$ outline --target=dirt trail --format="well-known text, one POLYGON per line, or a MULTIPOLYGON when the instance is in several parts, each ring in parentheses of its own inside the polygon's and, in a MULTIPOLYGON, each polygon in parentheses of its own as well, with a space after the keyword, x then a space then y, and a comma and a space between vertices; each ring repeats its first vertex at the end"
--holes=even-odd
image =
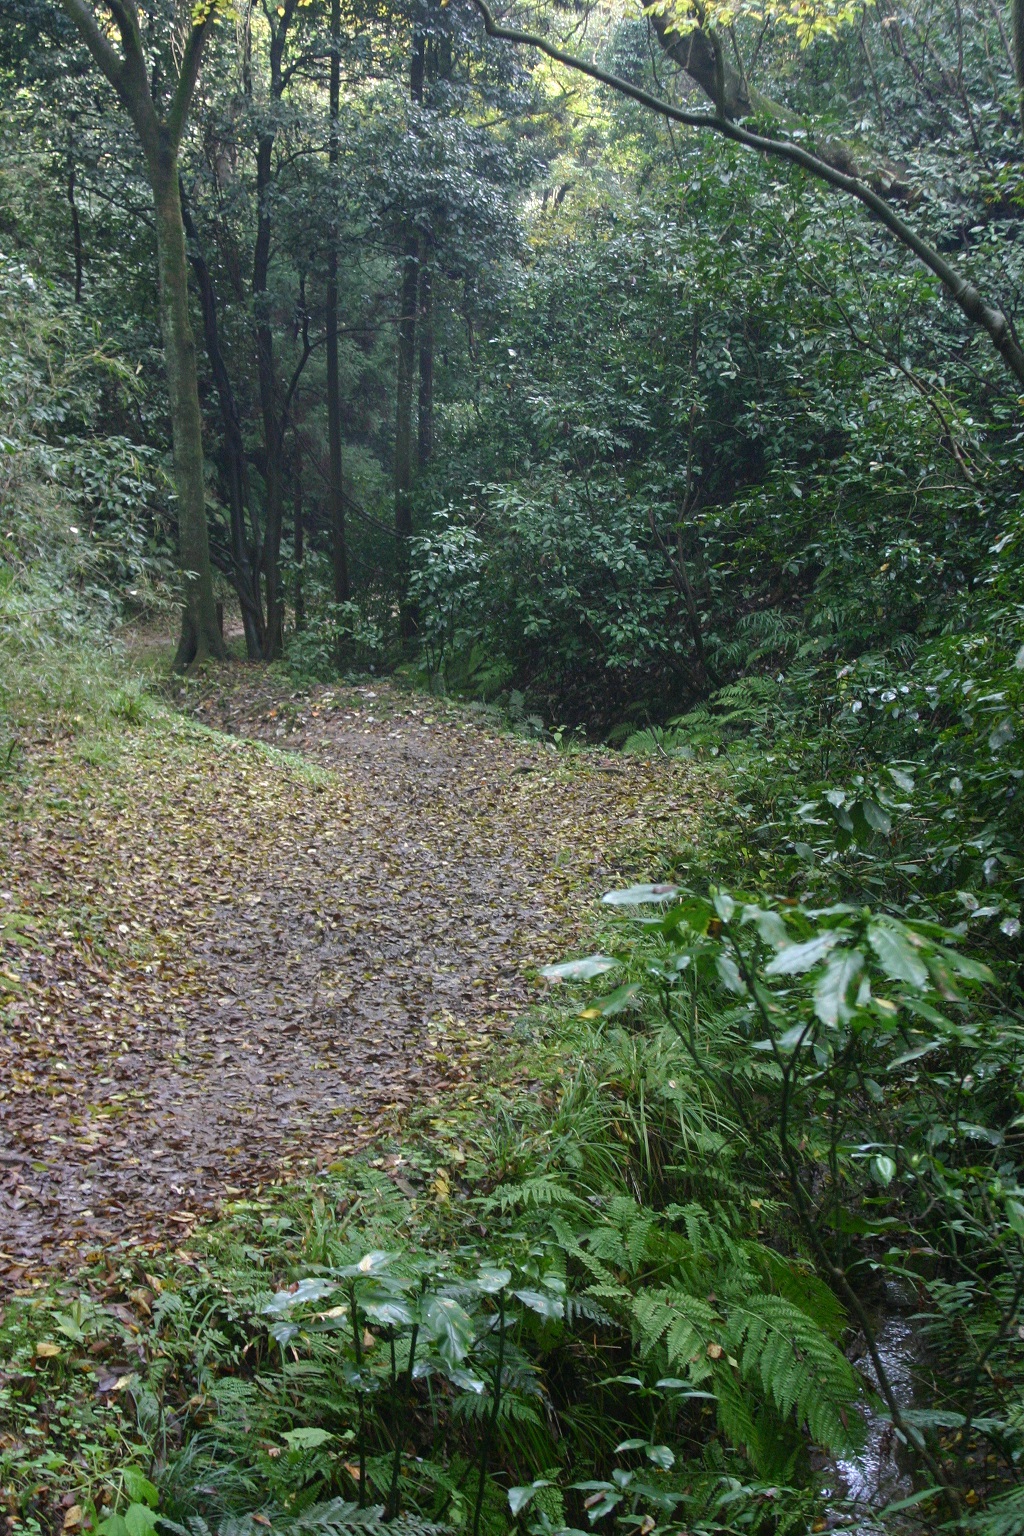
POLYGON ((11 1282, 109 1243, 180 1240, 201 1213, 268 1180, 324 1165, 365 1141, 384 1120, 473 1076, 501 1079, 491 1051, 537 991, 527 976, 578 940, 595 892, 615 878, 614 850, 635 847, 692 813, 694 788, 684 769, 591 754, 561 759, 540 745, 497 735, 488 721, 380 686, 293 695, 241 667, 186 704, 216 735, 178 717, 130 728, 112 747, 50 746, 35 753, 0 856, 0 978, 7 992, 0 1043, 0 1271, 11 1282), (257 739, 302 757, 285 759, 256 745, 257 739))

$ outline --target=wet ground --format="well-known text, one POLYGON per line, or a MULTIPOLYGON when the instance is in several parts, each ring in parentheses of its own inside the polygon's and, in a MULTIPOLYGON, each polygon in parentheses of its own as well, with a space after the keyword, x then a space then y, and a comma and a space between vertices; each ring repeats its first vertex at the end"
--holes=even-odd
POLYGON ((293 694, 254 669, 237 668, 178 702, 191 716, 131 727, 115 743, 39 743, 9 797, 0 863, 0 1003, 0 1284, 115 1242, 172 1242, 221 1200, 328 1163, 361 1144, 404 1111, 470 1079, 501 1081, 503 1043, 516 1016, 540 994, 534 969, 582 941, 594 898, 610 883, 644 873, 642 848, 695 816, 694 776, 684 768, 592 753, 566 757, 499 732, 491 720, 380 686, 293 694), (297 755, 266 753, 258 741, 297 755))

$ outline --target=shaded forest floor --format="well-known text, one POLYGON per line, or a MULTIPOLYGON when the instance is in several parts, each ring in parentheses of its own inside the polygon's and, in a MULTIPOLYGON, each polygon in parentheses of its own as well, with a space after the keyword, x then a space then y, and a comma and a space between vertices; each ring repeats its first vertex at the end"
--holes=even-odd
POLYGON ((192 687, 169 710, 129 723, 114 735, 38 740, 3 791, 5 826, 0 862, 0 1286, 16 1284, 113 1246, 178 1243, 223 1201, 327 1166, 364 1145, 408 1109, 501 1077, 517 1017, 542 993, 534 969, 585 942, 595 896, 611 882, 644 873, 645 849, 695 813, 698 784, 682 765, 632 761, 597 752, 566 754, 498 732, 488 717, 383 685, 294 689, 255 670, 237 666, 192 687))

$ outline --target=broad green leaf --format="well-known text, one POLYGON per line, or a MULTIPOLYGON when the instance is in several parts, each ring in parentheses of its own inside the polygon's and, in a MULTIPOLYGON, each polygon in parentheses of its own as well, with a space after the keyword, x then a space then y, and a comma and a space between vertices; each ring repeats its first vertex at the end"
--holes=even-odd
POLYGON ((859 950, 843 948, 832 954, 815 987, 814 996, 814 1010, 820 1021, 830 1027, 835 1027, 849 1018, 853 1011, 848 1001, 848 992, 864 966, 863 954, 859 950))
POLYGON ((508 1284, 511 1278, 511 1271, 501 1267, 482 1265, 474 1283, 479 1290, 487 1294, 494 1294, 500 1291, 508 1284))
POLYGON ((564 1303, 560 1298, 529 1289, 521 1289, 513 1293, 521 1302, 531 1310, 546 1319, 561 1318, 564 1314, 564 1303))
POLYGON ((1007 1219, 1012 1231, 1019 1237, 1024 1238, 1024 1204, 1009 1197, 1006 1202, 1006 1209, 1007 1219))
POLYGON ((987 965, 946 946, 940 946, 939 952, 953 970, 959 975, 965 979, 983 982, 991 982, 995 979, 993 973, 987 965))
POLYGON ((546 966, 540 968, 540 974, 547 979, 556 980, 590 980, 617 967, 619 963, 614 958, 599 954, 546 966))
POLYGON ((612 992, 592 1003, 585 1012, 584 1016, 612 1017, 630 1007, 636 998, 642 991, 642 985, 638 983, 630 983, 617 988, 612 992))
POLYGON ((447 1377, 451 1382, 462 1390, 471 1392, 475 1395, 482 1395, 486 1388, 485 1381, 471 1371, 458 1367, 452 1367, 446 1371, 447 1377))
POLYGON ((410 1308, 402 1301, 396 1298, 390 1298, 377 1301, 365 1301, 361 1304, 362 1310, 368 1318, 380 1325, 394 1327, 411 1325, 414 1320, 410 1308))
POLYGON ((874 921, 869 925, 867 935, 869 943, 883 971, 890 979, 904 982, 920 990, 924 989, 928 982, 928 969, 902 930, 889 922, 874 921))
POLYGON ((125 1468, 122 1475, 125 1490, 130 1500, 135 1502, 144 1504, 153 1509, 157 1507, 159 1500, 159 1492, 155 1485, 136 1467, 129 1466, 125 1468))
POLYGON ((321 1299, 338 1289, 337 1282, 333 1280, 314 1278, 301 1280, 295 1290, 278 1292, 263 1309, 263 1315, 280 1314, 294 1306, 321 1299))
POLYGON ((538 1479, 529 1485, 512 1487, 508 1491, 508 1502, 512 1516, 517 1516, 531 1501, 539 1489, 552 1486, 549 1479, 538 1479))
POLYGON ((156 1516, 146 1503, 132 1502, 124 1514, 124 1520, 127 1536, 151 1536, 157 1529, 156 1516))
POLYGON ((331 1433, 321 1428, 312 1426, 296 1428, 282 1433, 282 1437, 291 1451, 300 1451, 318 1448, 334 1438, 331 1433))
POLYGON ((790 1053, 796 1050, 814 1031, 810 1023, 794 1025, 782 1034, 776 1042, 777 1049, 785 1053, 790 1053))
POLYGON ((888 1071, 893 1071, 916 1060, 933 1051, 942 1047, 943 1042, 936 1040, 931 1040, 893 1059, 888 1066, 888 1071))
POLYGON ((671 1469, 675 1461, 674 1452, 665 1444, 647 1445, 646 1453, 649 1461, 653 1464, 665 1470, 671 1469))
POLYGON ((765 975, 791 975, 806 972, 827 956, 840 940, 841 934, 832 930, 826 930, 803 942, 790 945, 775 955, 765 967, 765 975))
POLYGON ((895 1161, 889 1156, 882 1154, 877 1154, 870 1159, 869 1168, 872 1177, 879 1185, 886 1187, 892 1182, 897 1170, 895 1161))
POLYGON ((640 884, 604 893, 601 899, 605 904, 616 906, 633 906, 667 901, 677 894, 679 888, 670 884, 640 884))
POLYGON ((473 1343, 475 1332, 473 1320, 454 1298, 434 1294, 425 1298, 422 1309, 422 1324, 435 1342, 439 1355, 449 1365, 458 1365, 465 1357, 473 1343))
POLYGON ((734 994, 741 995, 746 992, 746 987, 735 961, 732 956, 726 953, 720 953, 716 961, 716 968, 719 976, 725 986, 734 994))
POLYGON ((887 835, 891 830, 892 823, 889 814, 875 801, 869 799, 862 802, 862 812, 864 819, 873 831, 887 835))
POLYGON ((785 924, 779 913, 773 910, 754 906, 744 906, 742 920, 744 924, 752 923, 756 928, 760 938, 773 949, 780 950, 790 945, 792 941, 785 924))

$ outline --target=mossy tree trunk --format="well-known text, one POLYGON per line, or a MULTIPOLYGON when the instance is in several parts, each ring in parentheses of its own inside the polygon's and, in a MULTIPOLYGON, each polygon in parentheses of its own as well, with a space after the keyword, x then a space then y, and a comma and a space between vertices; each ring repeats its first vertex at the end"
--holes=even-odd
POLYGON ((214 598, 205 503, 205 472, 195 344, 188 309, 187 263, 176 156, 166 147, 158 165, 150 169, 156 219, 160 314, 170 406, 183 594, 182 628, 174 667, 182 670, 195 662, 224 654, 214 598))
MULTIPOLYGON (((349 601, 350 595, 344 501, 341 407, 339 377, 338 286, 338 221, 333 214, 330 226, 326 294, 326 374, 329 452, 329 495, 334 601, 339 606, 349 601)), ((339 161, 340 69, 340 0, 332 0, 329 93, 330 128, 329 157, 332 200, 338 198, 336 181, 339 161)))
POLYGON ((183 590, 182 629, 174 666, 180 670, 209 657, 221 658, 225 654, 214 597, 205 504, 205 474, 195 346, 189 315, 186 248, 178 181, 178 149, 198 78, 204 43, 219 6, 216 0, 198 8, 184 43, 168 100, 162 103, 160 84, 153 75, 142 38, 136 0, 105 0, 120 37, 120 53, 100 26, 89 0, 62 0, 63 7, 130 117, 144 151, 155 211, 160 315, 168 383, 183 590))

